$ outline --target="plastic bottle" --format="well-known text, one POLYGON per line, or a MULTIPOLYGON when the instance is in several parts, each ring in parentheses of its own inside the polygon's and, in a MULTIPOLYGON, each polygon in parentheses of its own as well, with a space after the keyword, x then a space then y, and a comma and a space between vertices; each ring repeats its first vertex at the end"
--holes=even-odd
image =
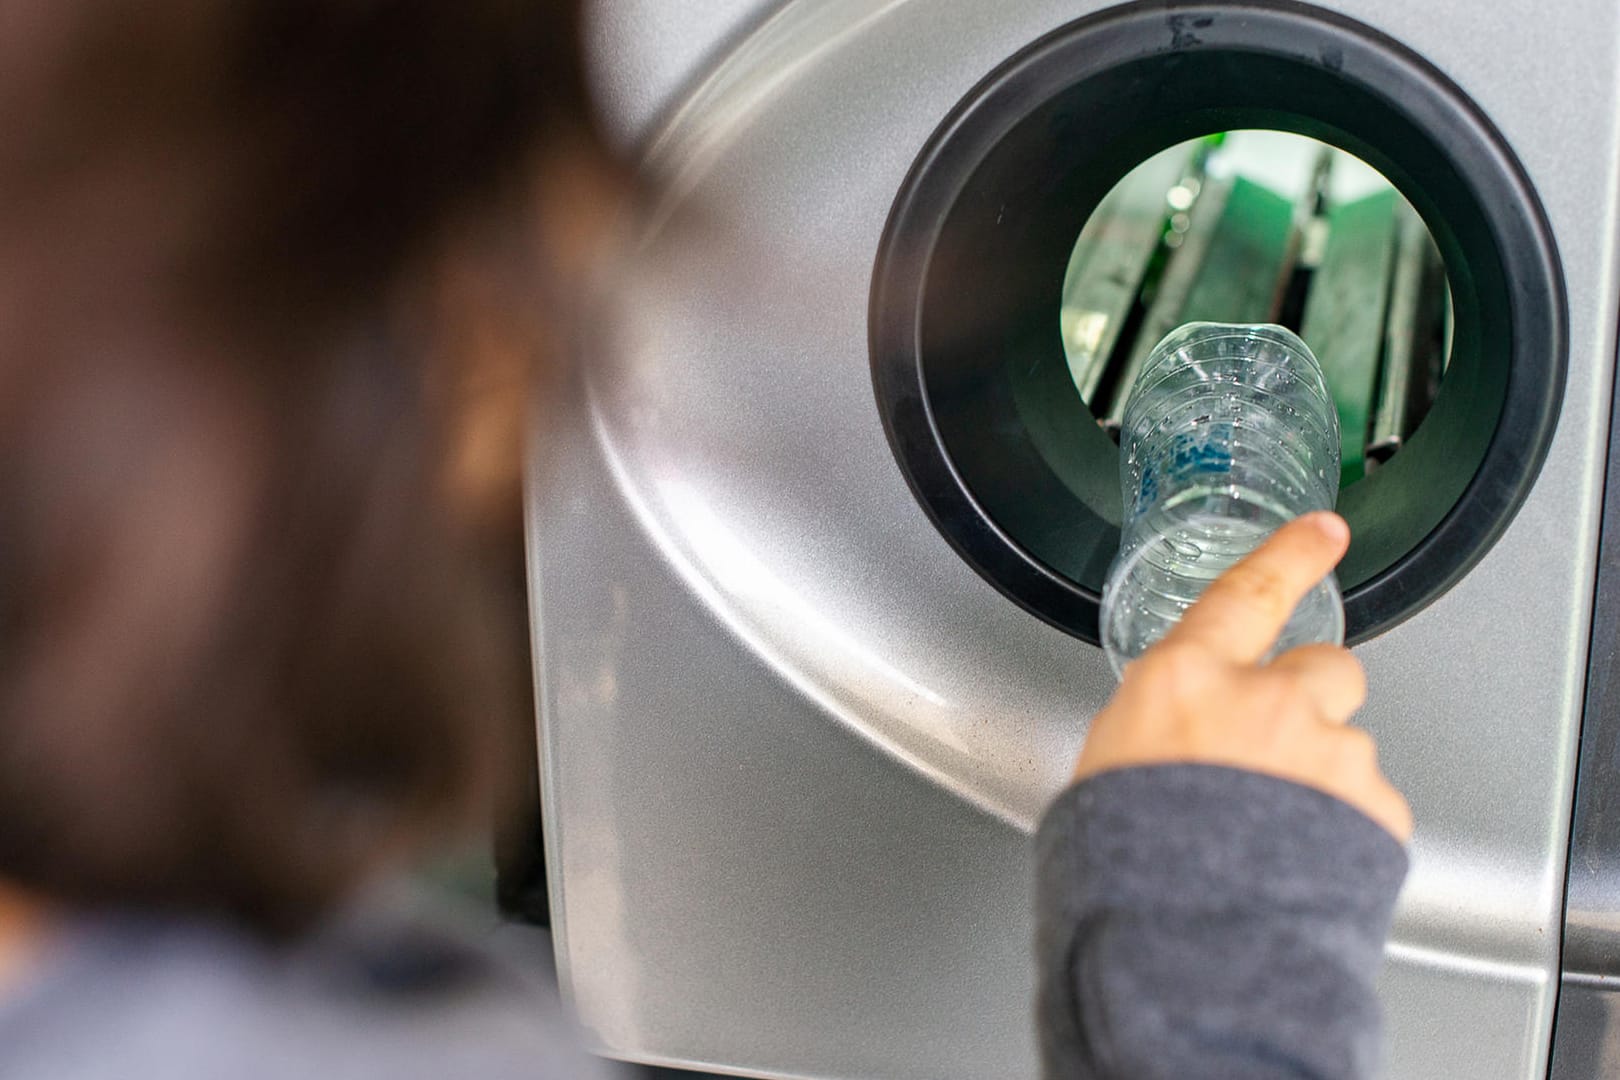
MULTIPOLYGON (((1122 542, 1104 589, 1101 627, 1104 646, 1116 672, 1164 635, 1216 577, 1249 553, 1272 531, 1298 515, 1334 507, 1340 474, 1339 421, 1319 363, 1301 338, 1281 326, 1189 323, 1168 334, 1146 361, 1126 407, 1121 428, 1122 542)), ((1343 642, 1343 605, 1337 584, 1331 574, 1298 605, 1271 655, 1309 642, 1343 642)))

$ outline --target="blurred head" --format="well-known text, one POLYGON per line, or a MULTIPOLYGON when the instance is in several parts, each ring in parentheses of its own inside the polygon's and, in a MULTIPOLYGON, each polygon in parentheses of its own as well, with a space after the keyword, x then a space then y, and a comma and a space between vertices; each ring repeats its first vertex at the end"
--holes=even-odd
POLYGON ((0 396, 0 879, 70 903, 156 906, 222 912, 274 933, 301 927, 368 875, 475 805, 499 762, 506 671, 519 652, 496 631, 477 531, 514 498, 510 436, 529 362, 545 343, 488 314, 524 303, 541 312, 563 277, 544 240, 560 234, 549 178, 598 167, 579 66, 576 4, 543 0, 38 0, 0 5, 0 396))

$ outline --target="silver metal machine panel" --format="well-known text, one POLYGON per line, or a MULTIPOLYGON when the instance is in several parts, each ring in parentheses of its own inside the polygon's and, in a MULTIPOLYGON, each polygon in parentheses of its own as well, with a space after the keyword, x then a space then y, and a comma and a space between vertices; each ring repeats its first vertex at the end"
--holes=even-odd
MULTIPOLYGON (((684 25, 663 4, 601 2, 592 46, 618 137, 641 144, 669 189, 636 240, 635 263, 534 466, 530 505, 545 814, 560 967, 574 1003, 606 1054, 775 1077, 946 1080, 1034 1077, 1029 834, 1114 682, 1101 652, 1018 609, 958 558, 912 497, 884 437, 868 370, 868 296, 877 245, 897 189, 935 126, 983 75, 1044 33, 1102 6, 1071 0, 800 0, 763 19, 767 3, 695 4, 707 14, 684 25)), ((1566 844, 1614 355, 1619 10, 1606 0, 1504 0, 1493 5, 1346 0, 1334 7, 1403 41, 1456 80, 1503 132, 1541 194, 1565 264, 1570 316, 1569 382, 1557 434, 1538 484, 1505 535, 1466 578, 1427 610, 1357 649, 1372 683, 1362 722, 1378 736, 1387 772, 1409 794, 1419 826, 1383 985, 1391 1077, 1522 1080, 1545 1075, 1556 984, 1566 844)))
POLYGON ((685 90, 709 73, 726 46, 750 30, 780 4, 778 0, 609 0, 585 3, 586 50, 589 59, 593 94, 607 135, 619 147, 635 147, 685 90))

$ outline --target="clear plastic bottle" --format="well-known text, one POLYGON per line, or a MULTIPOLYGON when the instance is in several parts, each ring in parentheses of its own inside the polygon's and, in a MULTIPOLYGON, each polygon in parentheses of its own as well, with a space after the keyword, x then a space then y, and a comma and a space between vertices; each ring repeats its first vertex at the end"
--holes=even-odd
MULTIPOLYGON (((1125 510, 1120 551, 1111 568, 1103 594, 1101 627, 1104 646, 1116 673, 1166 633, 1212 581, 1288 520, 1308 512, 1334 508, 1340 473, 1340 437, 1336 411, 1319 362, 1300 338, 1281 326, 1190 323, 1168 334, 1146 361, 1124 411, 1121 433, 1121 484, 1125 510)), ((1336 581, 1330 575, 1298 605, 1272 653, 1314 642, 1343 642, 1343 605, 1336 581)))

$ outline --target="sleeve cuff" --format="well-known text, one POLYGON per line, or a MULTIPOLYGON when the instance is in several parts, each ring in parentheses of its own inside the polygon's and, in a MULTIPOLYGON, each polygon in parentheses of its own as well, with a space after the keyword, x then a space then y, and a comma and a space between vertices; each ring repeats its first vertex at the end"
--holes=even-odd
POLYGON ((1170 764, 1116 770, 1090 778, 1062 793, 1045 814, 1036 836, 1043 898, 1058 910, 1085 911, 1107 906, 1207 911, 1260 908, 1345 919, 1381 941, 1386 934, 1408 865, 1407 851, 1392 835, 1350 805, 1314 789, 1268 775, 1214 765, 1170 764))

